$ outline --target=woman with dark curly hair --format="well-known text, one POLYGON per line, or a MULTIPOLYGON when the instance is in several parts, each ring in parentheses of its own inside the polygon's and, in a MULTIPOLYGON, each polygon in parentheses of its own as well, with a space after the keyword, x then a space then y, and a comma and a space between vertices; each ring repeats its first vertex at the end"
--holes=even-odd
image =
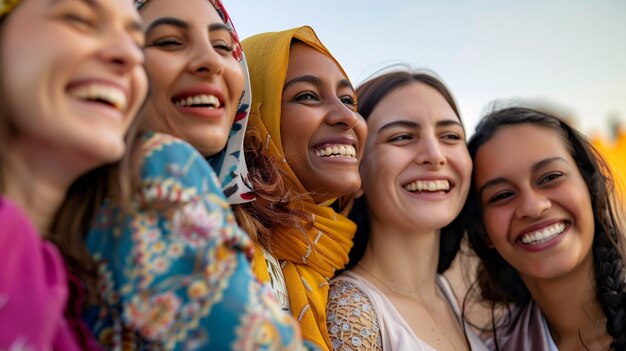
POLYGON ((624 238, 612 199, 613 182, 605 163, 586 138, 566 123, 549 114, 526 108, 512 107, 498 110, 483 118, 469 143, 469 150, 474 163, 473 182, 465 209, 465 222, 471 245, 481 259, 477 274, 481 297, 494 307, 509 306, 506 318, 492 323, 491 347, 495 350, 626 350, 626 287, 624 283, 624 238))

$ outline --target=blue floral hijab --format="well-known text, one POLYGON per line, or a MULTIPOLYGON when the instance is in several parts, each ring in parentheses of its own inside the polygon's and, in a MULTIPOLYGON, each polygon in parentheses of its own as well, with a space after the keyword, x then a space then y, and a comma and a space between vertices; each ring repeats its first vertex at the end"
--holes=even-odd
MULTIPOLYGON (((224 22, 228 27, 232 36, 233 42, 233 55, 241 64, 245 80, 243 91, 239 101, 234 122, 231 128, 226 147, 220 152, 206 159, 217 174, 221 183, 223 192, 230 204, 238 204, 248 202, 254 200, 254 194, 248 178, 248 172, 243 150, 243 144, 249 113, 251 101, 251 89, 247 63, 237 34, 234 26, 229 16, 220 0, 207 0, 212 4, 224 22)), ((151 0, 134 0, 138 10, 139 10, 151 0)))

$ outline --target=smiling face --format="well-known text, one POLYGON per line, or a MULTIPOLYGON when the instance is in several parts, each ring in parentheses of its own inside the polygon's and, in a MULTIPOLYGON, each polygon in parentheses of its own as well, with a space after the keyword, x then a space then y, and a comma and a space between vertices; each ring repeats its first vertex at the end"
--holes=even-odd
POLYGON ((459 214, 468 193, 472 166, 465 142, 464 131, 458 117, 445 99, 437 90, 423 83, 415 82, 396 88, 381 100, 372 111, 367 121, 369 133, 367 140, 364 158, 361 168, 363 187, 373 220, 395 226, 416 230, 430 231, 438 230, 447 225, 459 214))
POLYGON ((358 167, 359 161, 363 153, 362 146, 367 134, 366 122, 355 111, 355 93, 350 83, 333 60, 322 53, 302 43, 296 43, 291 47, 288 70, 283 90, 281 109, 281 134, 282 144, 287 162, 306 190, 312 193, 314 200, 318 203, 357 191, 361 185, 358 167))
POLYGON ((574 160, 566 148, 563 139, 553 131, 544 127, 524 124, 504 127, 478 149, 475 159, 475 183, 482 210, 482 216, 487 233, 495 248, 521 275, 524 280, 559 278, 582 266, 581 262, 591 263, 591 249, 594 233, 594 224, 590 196, 587 188, 574 160))
POLYGON ((1 73, 6 111, 16 130, 15 142, 23 149, 43 150, 63 155, 84 167, 90 168, 119 159, 125 150, 124 135, 144 99, 147 87, 141 47, 144 41, 139 18, 131 0, 61 0, 55 1, 31 0, 22 2, 5 20, 0 42, 2 69, 1 73))
POLYGON ((240 63, 233 55, 233 39, 229 30, 211 3, 206 0, 194 0, 186 1, 184 6, 173 0, 152 0, 141 9, 141 15, 146 25, 146 69, 150 83, 150 91, 146 105, 142 111, 150 121, 150 129, 176 136, 189 142, 205 156, 212 156, 224 148, 237 111, 237 106, 244 87, 244 74, 240 63))

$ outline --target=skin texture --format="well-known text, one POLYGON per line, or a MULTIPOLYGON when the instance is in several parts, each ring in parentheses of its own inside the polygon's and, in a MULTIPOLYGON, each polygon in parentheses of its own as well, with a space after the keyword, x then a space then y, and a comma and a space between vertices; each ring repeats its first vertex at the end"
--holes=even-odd
POLYGON ((235 117, 238 102, 244 88, 244 75, 240 64, 232 55, 232 36, 211 3, 205 0, 194 0, 186 2, 184 7, 175 1, 163 0, 152 0, 140 12, 146 26, 146 69, 150 82, 150 91, 146 104, 141 113, 149 120, 149 129, 173 135, 189 142, 205 156, 214 155, 224 148, 235 117), (200 94, 215 96, 219 102, 219 108, 179 106, 175 103, 187 97, 200 94))
POLYGON ((53 2, 37 0, 27 1, 17 7, 6 20, 2 37, 2 83, 8 105, 7 109, 17 130, 17 136, 13 142, 23 148, 65 154, 69 162, 63 166, 79 166, 86 168, 117 160, 124 154, 123 136, 132 121, 144 98, 147 85, 144 71, 141 66, 143 59, 141 48, 143 41, 138 15, 130 0, 96 1, 91 5, 82 1, 65 0, 53 2), (87 100, 80 97, 89 87, 97 86, 100 91, 107 89, 123 101, 119 109, 107 104, 87 100))
POLYGON ((363 154, 363 146, 367 131, 366 123, 361 116, 356 113, 354 89, 332 59, 318 51, 302 43, 296 43, 291 49, 288 70, 282 97, 281 136, 287 162, 306 190, 312 193, 314 200, 318 203, 357 191, 361 185, 358 167, 358 161, 363 154), (333 146, 350 145, 356 149, 356 157, 321 157, 315 152, 333 146))
POLYGON ((471 172, 471 162, 465 143, 465 135, 459 119, 444 98, 434 89, 422 83, 412 83, 390 93, 375 108, 368 119, 369 134, 366 145, 366 152, 361 168, 364 190, 375 221, 391 222, 400 227, 430 231, 438 229, 450 223, 457 215, 461 209, 468 191, 471 172), (450 191, 445 194, 410 192, 404 187, 417 180, 447 180, 450 184, 450 191))
POLYGON ((46 232, 71 183, 84 173, 99 166, 119 160, 125 151, 124 136, 146 95, 147 81, 143 66, 143 36, 139 17, 131 0, 92 1, 61 0, 57 1, 31 0, 22 3, 4 20, 1 41, 2 48, 0 56, 4 112, 12 125, 12 134, 6 145, 9 152, 3 165, 5 195, 24 208, 42 233, 46 232))
POLYGON ((544 280, 555 280, 572 275, 583 267, 591 268, 591 247, 594 235, 593 215, 589 193, 575 162, 561 139, 550 130, 536 126, 521 125, 506 127, 498 132, 478 150, 475 160, 476 173, 475 178, 487 233, 495 248, 519 273, 529 288, 544 280), (564 232, 545 242, 528 245, 521 242, 521 238, 524 234, 537 231, 558 223, 564 224, 564 232))
POLYGON ((425 83, 413 82, 394 88, 374 107, 367 120, 369 132, 361 172, 370 221, 370 235, 364 255, 352 271, 364 277, 388 297, 412 330, 421 340, 439 350, 467 349, 463 333, 449 303, 436 285, 436 277, 441 229, 452 222, 462 209, 470 186, 472 164, 465 142, 465 134, 459 118, 441 93, 425 83), (418 184, 428 186, 449 185, 448 189, 417 190, 418 184))

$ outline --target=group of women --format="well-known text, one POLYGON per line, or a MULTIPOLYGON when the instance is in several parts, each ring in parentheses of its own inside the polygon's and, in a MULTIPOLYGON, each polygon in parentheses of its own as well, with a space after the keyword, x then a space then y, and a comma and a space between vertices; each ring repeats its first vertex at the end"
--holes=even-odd
POLYGON ((547 113, 523 107, 501 108, 484 117, 469 141, 452 93, 435 74, 402 69, 381 73, 354 89, 344 71, 309 26, 256 35, 241 42, 220 0, 2 0, 0 7, 0 350, 364 350, 626 350, 626 296, 623 235, 610 172, 586 138, 563 121, 547 113), (486 327, 470 323, 463 304, 443 275, 458 253, 465 233, 479 260, 474 289, 493 313, 486 327))

